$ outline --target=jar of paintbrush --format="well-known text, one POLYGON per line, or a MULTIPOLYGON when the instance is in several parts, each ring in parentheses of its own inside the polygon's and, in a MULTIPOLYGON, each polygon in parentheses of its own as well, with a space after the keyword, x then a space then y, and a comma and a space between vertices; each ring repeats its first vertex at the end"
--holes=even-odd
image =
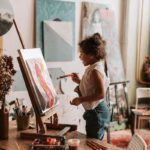
POLYGON ((22 108, 23 109, 17 108, 16 109, 16 116, 17 130, 25 130, 29 128, 30 118, 30 112, 27 112, 27 106, 23 105, 22 108))

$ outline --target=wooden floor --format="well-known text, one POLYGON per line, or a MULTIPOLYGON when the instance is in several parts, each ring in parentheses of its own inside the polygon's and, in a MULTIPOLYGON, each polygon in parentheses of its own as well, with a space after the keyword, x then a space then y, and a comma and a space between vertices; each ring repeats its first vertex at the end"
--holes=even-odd
MULTIPOLYGON (((127 135, 131 135, 131 133, 130 129, 125 129, 127 130, 112 131, 111 134, 113 136, 120 136, 127 135)), ((145 138, 149 138, 150 140, 150 129, 140 129, 136 130, 136 133, 138 133, 145 138)))
MULTIPOLYGON (((111 141, 111 143, 115 145, 113 142, 114 141, 120 141, 118 140, 123 141, 121 140, 125 141, 129 141, 127 143, 128 146, 128 144, 132 138, 131 130, 129 129, 124 130, 114 131, 110 133, 111 141), (127 140, 122 140, 125 139, 127 140)), ((143 139, 145 139, 146 142, 148 146, 148 150, 150 150, 150 129, 139 129, 134 132, 138 133, 143 139)), ((105 133, 104 141, 107 141, 107 138, 105 133)), ((127 149, 120 146, 117 147, 124 149, 122 150, 127 149)))

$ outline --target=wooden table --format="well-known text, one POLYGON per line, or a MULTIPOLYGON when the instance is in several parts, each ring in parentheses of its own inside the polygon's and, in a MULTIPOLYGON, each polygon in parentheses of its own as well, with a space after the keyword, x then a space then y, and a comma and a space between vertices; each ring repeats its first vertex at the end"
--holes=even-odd
POLYGON ((149 120, 150 118, 150 111, 148 111, 144 109, 132 109, 130 118, 131 122, 130 120, 131 127, 131 131, 132 135, 134 134, 136 129, 140 129, 140 125, 142 120, 149 120))
MULTIPOLYGON (((10 127, 9 132, 9 139, 7 140, 0 140, 0 150, 4 150, 2 149, 9 150, 30 150, 31 148, 32 141, 30 140, 26 140, 20 139, 20 132, 18 131, 17 130, 16 124, 12 123, 14 124, 10 124, 9 129, 10 127)), ((86 140, 93 140, 94 142, 98 142, 100 144, 104 145, 109 150, 119 150, 119 148, 117 148, 117 147, 110 144, 104 143, 101 141, 94 139, 87 139, 85 135, 80 133, 76 131, 72 132, 70 132, 66 134, 66 138, 68 139, 73 138, 79 138, 81 142, 80 143, 79 150, 93 150, 86 144, 86 140)))

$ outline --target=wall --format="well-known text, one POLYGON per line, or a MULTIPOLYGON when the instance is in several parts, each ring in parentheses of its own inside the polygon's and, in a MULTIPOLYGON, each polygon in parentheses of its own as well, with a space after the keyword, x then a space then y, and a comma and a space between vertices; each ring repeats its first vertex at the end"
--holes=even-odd
POLYGON ((128 19, 127 28, 126 33, 127 31, 126 48, 126 73, 127 77, 130 81, 129 85, 128 86, 128 91, 130 98, 129 96, 130 102, 130 104, 133 104, 135 101, 135 90, 137 85, 136 78, 136 54, 137 46, 136 48, 137 40, 137 34, 138 28, 137 30, 138 16, 138 7, 139 9, 138 2, 135 0, 128 0, 128 19))
MULTIPOLYGON (((25 48, 33 48, 34 46, 34 14, 34 8, 35 0, 30 0, 22 1, 16 0, 12 0, 10 1, 13 7, 15 16, 15 20, 17 24, 19 30, 23 41, 25 46, 25 48)), ((82 76, 83 71, 83 67, 79 59, 78 58, 78 50, 77 43, 79 42, 80 30, 80 23, 81 5, 81 1, 83 0, 79 0, 75 2, 77 7, 76 16, 76 57, 75 61, 69 62, 55 62, 47 63, 48 67, 51 68, 59 67, 63 69, 65 71, 63 72, 69 73, 73 71, 76 72, 80 72, 82 76)), ((4 53, 11 55, 14 57, 14 60, 15 68, 20 71, 16 58, 18 55, 17 50, 22 48, 22 47, 18 38, 17 32, 15 31, 15 27, 13 26, 9 32, 5 35, 4 36, 4 47, 5 51, 4 53)), ((119 23, 119 19, 121 14, 119 13, 120 9, 120 1, 118 0, 114 0, 113 3, 109 0, 86 0, 90 2, 95 2, 108 4, 112 5, 112 7, 115 11, 117 23, 117 28, 119 33, 119 28, 120 24, 119 23)), ((73 1, 75 0, 71 0, 69 1, 73 1)))
MULTIPOLYGON (((117 22, 117 27, 116 27, 119 34, 119 37, 122 49, 123 59, 126 71, 126 77, 129 81, 130 79, 130 84, 128 85, 129 97, 130 103, 134 103, 135 99, 135 89, 137 85, 135 77, 136 59, 136 38, 137 34, 138 5, 137 0, 128 0, 124 1, 116 0, 86 0, 91 2, 106 3, 111 4, 115 11, 117 22), (125 31, 124 33, 122 28, 122 24, 124 24, 125 31), (124 21, 126 22, 123 22, 124 19, 128 19, 124 21), (125 9, 124 11, 122 10, 125 9)), ((35 16, 34 11, 34 7, 35 1, 33 0, 27 0, 23 1, 17 0, 11 0, 11 3, 13 7, 15 15, 15 20, 19 29, 26 48, 34 48, 34 20, 35 16)), ((19 71, 19 67, 16 58, 18 56, 17 51, 17 49, 23 48, 22 47, 19 41, 18 36, 15 30, 14 25, 9 32, 5 35, 4 36, 4 47, 5 51, 4 53, 11 55, 14 57, 15 68, 19 71)), ((63 69, 65 73, 75 72, 79 72, 81 76, 83 73, 83 66, 78 58, 78 48, 76 47, 76 58, 74 61, 70 62, 55 62, 47 63, 48 67, 50 68, 54 68, 59 67, 63 69)), ((79 40, 80 30, 80 23, 81 5, 81 1, 83 0, 74 0, 76 3, 77 8, 76 15, 76 46, 79 40)), ((8 97, 9 100, 13 100, 17 97, 23 98, 21 97, 26 97, 26 99, 29 99, 26 91, 19 92, 15 92, 11 91, 9 96, 8 97)), ((68 85, 70 89, 68 91, 73 90, 73 89, 75 85, 71 82, 70 81, 68 85)))
MULTIPOLYGON (((34 9, 35 0, 27 0, 23 1, 17 0, 10 0, 11 3, 13 7, 15 16, 15 20, 17 24, 19 30, 23 41, 25 46, 25 48, 34 48, 34 34, 35 36, 34 29, 34 23, 35 13, 34 15, 35 7, 34 9)), ((74 61, 68 62, 53 62, 47 63, 48 68, 62 68, 65 73, 75 72, 79 72, 81 77, 82 75, 84 70, 83 66, 78 57, 78 49, 77 45, 79 41, 80 37, 80 25, 81 5, 81 1, 83 0, 67 0, 76 2, 76 53, 76 57, 74 61)), ((4 53, 13 56, 16 70, 20 70, 16 57, 18 56, 17 50, 22 48, 15 27, 13 26, 9 32, 7 34, 3 36, 4 42, 4 49, 5 49, 4 53)), ((121 4, 122 4, 120 0, 113 0, 113 2, 110 0, 86 0, 90 2, 95 2, 109 4, 115 10, 116 20, 116 27, 118 34, 119 32, 120 27, 121 9, 121 4)), ((27 91, 15 91, 15 93, 12 89, 7 97, 8 101, 15 100, 13 99, 19 98, 23 98, 25 99, 27 104, 30 105, 30 102, 29 97, 27 91)), ((64 85, 65 90, 68 95, 67 97, 61 96, 61 98, 66 99, 68 101, 72 99, 72 97, 70 94, 73 90, 76 85, 71 81, 68 81, 68 83, 64 85)), ((79 112, 81 117, 82 117, 83 109, 82 107, 79 107, 79 109, 77 108, 79 112)), ((70 106, 71 111, 72 110, 76 110, 75 109, 70 106)), ((84 131, 83 126, 82 126, 80 130, 84 131)), ((65 114, 62 118, 66 118, 65 114)), ((84 124, 84 122, 81 123, 84 124)), ((119 36, 120 38, 120 33, 119 36)), ((64 111, 65 113, 65 108, 64 111)))
MULTIPOLYGON (((140 60, 137 60, 138 41, 138 37, 140 29, 139 28, 138 23, 140 15, 139 14, 140 2, 143 1, 144 3, 144 11, 148 11, 150 8, 150 4, 149 0, 128 0, 128 16, 126 30, 126 53, 125 51, 126 57, 126 63, 125 64, 127 80, 128 78, 130 81, 128 88, 130 103, 131 104, 135 103, 135 91, 137 87, 143 87, 144 85, 139 84, 136 79, 136 63, 140 60)), ((144 49, 147 45, 147 48, 149 44, 145 42, 141 47, 143 49, 139 49, 143 52, 141 53, 144 53, 144 49)), ((144 17, 150 18, 150 13, 144 13, 146 14, 144 17)), ((149 32, 149 28, 145 27, 144 32, 149 32)), ((146 41, 148 40, 144 40, 144 36, 142 40, 142 41, 146 41)), ((143 21, 143 27, 145 23, 143 21)), ((146 18, 145 21, 148 21, 146 18)), ((146 24, 148 24, 147 22, 146 24)))

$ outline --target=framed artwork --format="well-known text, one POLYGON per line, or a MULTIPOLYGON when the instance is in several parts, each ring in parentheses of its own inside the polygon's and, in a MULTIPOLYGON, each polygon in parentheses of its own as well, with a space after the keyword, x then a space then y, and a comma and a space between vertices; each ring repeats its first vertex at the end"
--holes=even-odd
POLYGON ((139 1, 139 15, 138 24, 137 41, 137 54, 136 61, 136 78, 139 83, 143 85, 150 86, 150 14, 149 16, 150 12, 149 5, 150 7, 150 1, 148 0, 143 0, 139 1))
POLYGON ((62 1, 56 0, 36 0, 36 47, 40 47, 42 50, 44 57, 47 62, 56 61, 71 61, 74 59, 75 55, 75 3, 73 2, 62 1), (67 32, 69 34, 64 34, 67 32))
MULTIPOLYGON (((58 103, 57 95, 55 90, 51 79, 44 59, 41 51, 40 48, 37 48, 33 49, 23 49, 19 50, 19 54, 22 62, 23 62, 24 66, 23 67, 25 71, 27 78, 29 85, 30 83, 31 91, 28 92, 33 92, 35 96, 34 100, 34 104, 36 104, 36 108, 38 108, 38 111, 42 114, 46 112, 57 105, 58 103)), ((32 98, 31 101, 33 100, 32 98)))
POLYGON ((125 76, 123 64, 121 56, 121 52, 119 42, 118 36, 116 28, 115 18, 115 14, 113 10, 106 4, 99 4, 95 3, 83 2, 82 5, 82 38, 84 38, 93 34, 97 32, 101 34, 103 38, 106 42, 107 62, 110 79, 111 82, 125 81, 125 76))

